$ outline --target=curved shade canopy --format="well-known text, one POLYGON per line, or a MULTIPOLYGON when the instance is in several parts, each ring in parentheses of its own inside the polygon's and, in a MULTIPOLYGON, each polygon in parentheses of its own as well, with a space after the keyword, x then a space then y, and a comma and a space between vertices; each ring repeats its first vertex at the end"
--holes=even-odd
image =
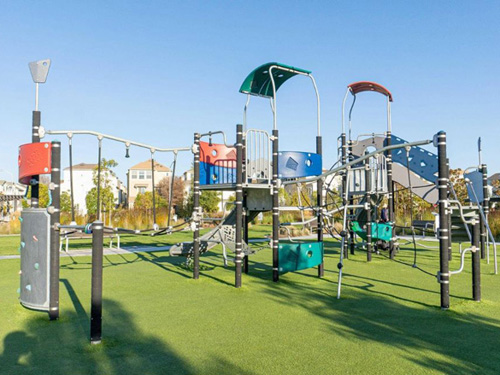
POLYGON ((354 95, 360 92, 368 91, 372 91, 380 93, 388 97, 390 102, 394 101, 393 100, 391 92, 388 89, 381 85, 377 83, 368 81, 359 81, 348 85, 348 87, 354 95))
POLYGON ((276 90, 277 92, 281 85, 289 79, 298 74, 310 74, 310 71, 275 62, 271 62, 262 65, 255 69, 246 77, 239 90, 242 93, 271 98, 273 97, 273 88, 269 73, 269 69, 274 66, 277 67, 272 70, 276 90))

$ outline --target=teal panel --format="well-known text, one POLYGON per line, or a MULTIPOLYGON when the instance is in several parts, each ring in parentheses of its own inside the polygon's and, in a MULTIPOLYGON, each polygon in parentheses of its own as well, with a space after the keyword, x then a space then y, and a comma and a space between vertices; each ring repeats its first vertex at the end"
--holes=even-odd
POLYGON ((269 74, 269 68, 272 66, 278 67, 272 71, 272 72, 275 83, 276 92, 282 84, 294 76, 300 73, 306 74, 310 74, 310 71, 275 62, 270 62, 260 66, 251 72, 246 78, 242 84, 239 91, 242 93, 266 97, 273 97, 273 92, 272 85, 269 74), (279 69, 280 67, 286 69, 286 70, 279 69))
POLYGON ((279 272, 283 273, 296 271, 306 269, 317 266, 322 263, 323 255, 323 242, 309 242, 305 243, 279 243, 279 272))
MULTIPOLYGON (((390 241, 392 238, 392 223, 377 223, 373 222, 369 224, 371 224, 372 228, 372 241, 381 240, 386 241, 390 241)), ((354 233, 355 233, 363 239, 365 240, 367 239, 366 234, 366 230, 361 227, 357 221, 353 221, 351 227, 354 233)))

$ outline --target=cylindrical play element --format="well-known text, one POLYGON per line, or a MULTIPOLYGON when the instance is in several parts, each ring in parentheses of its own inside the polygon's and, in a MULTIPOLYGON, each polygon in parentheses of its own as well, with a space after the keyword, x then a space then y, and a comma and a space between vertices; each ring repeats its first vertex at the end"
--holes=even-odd
POLYGON ((61 163, 61 143, 55 140, 52 144, 51 173, 51 182, 49 188, 49 193, 51 197, 51 206, 49 207, 49 211, 51 219, 50 240, 50 289, 49 312, 49 316, 50 320, 55 320, 59 318, 59 275, 60 259, 59 246, 60 238, 59 240, 60 208, 60 193, 61 173, 60 169, 61 163))
MULTIPOLYGON (((319 243, 323 242, 323 183, 322 179, 318 179, 317 184, 317 239, 319 243)), ((316 153, 322 157, 322 137, 317 135, 316 140, 316 153)), ((318 277, 324 277, 324 261, 322 256, 322 260, 318 267, 318 277)))
POLYGON ((480 266, 480 247, 479 249, 480 241, 480 225, 479 220, 476 219, 472 227, 472 245, 475 249, 472 253, 472 276, 473 298, 476 302, 481 300, 481 289, 480 266))
POLYGON ((446 132, 440 131, 437 135, 438 161, 438 178, 439 210, 439 227, 438 234, 440 254, 440 268, 438 280, 440 284, 441 306, 442 309, 448 309, 450 304, 449 299, 449 267, 448 244, 449 240, 448 199, 447 195, 449 179, 447 164, 446 147, 446 132))
MULTIPOLYGON (((367 260, 369 263, 372 259, 372 232, 371 201, 370 192, 371 183, 370 162, 370 158, 365 160, 365 193, 366 215, 366 240, 367 260)), ((368 153, 368 151, 365 152, 368 153)))
MULTIPOLYGON (((394 226, 395 215, 394 214, 394 188, 392 172, 392 151, 388 149, 385 153, 386 158, 387 172, 388 201, 388 219, 390 223, 394 226)), ((394 241, 391 239, 389 246, 389 254, 391 259, 394 259, 395 255, 394 241)), ((392 142, 392 135, 390 129, 386 133, 385 146, 391 146, 392 142)))
POLYGON ((98 344, 101 342, 102 334, 102 295, 103 259, 103 235, 104 229, 102 221, 95 221, 92 226, 92 264, 91 297, 91 309, 90 332, 90 338, 91 344, 98 344))
POLYGON ((200 133, 194 133, 194 149, 193 186, 193 221, 194 225, 193 240, 193 279, 198 279, 199 278, 200 234, 199 228, 201 219, 200 198, 200 187, 199 189, 200 181, 200 133))
POLYGON ((272 221, 273 225, 272 236, 272 246, 273 268, 273 281, 278 283, 279 279, 279 224, 279 191, 278 168, 278 154, 279 150, 278 135, 278 130, 274 129, 272 132, 273 137, 272 146, 272 167, 273 171, 272 180, 273 197, 272 212, 272 221))
POLYGON ((235 199, 236 214, 235 231, 236 229, 235 240, 235 287, 239 288, 242 284, 242 260, 243 256, 242 251, 242 235, 243 213, 243 192, 242 188, 243 166, 243 126, 239 123, 236 128, 237 133, 236 136, 236 151, 237 157, 236 180, 236 201, 235 199))
MULTIPOLYGON (((30 182, 31 190, 31 208, 39 208, 39 175, 33 175, 30 182)), ((41 123, 41 111, 33 111, 32 116, 32 143, 36 143, 40 142, 39 130, 41 123)))

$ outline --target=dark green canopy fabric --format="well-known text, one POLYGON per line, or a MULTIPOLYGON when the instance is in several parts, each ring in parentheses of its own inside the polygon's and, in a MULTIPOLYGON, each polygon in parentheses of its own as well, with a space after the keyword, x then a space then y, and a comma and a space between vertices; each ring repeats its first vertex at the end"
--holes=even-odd
POLYGON ((275 83, 276 91, 277 92, 280 86, 289 79, 300 73, 310 74, 310 71, 274 62, 270 62, 260 66, 251 72, 246 78, 241 86, 239 91, 243 93, 271 98, 273 95, 273 89, 269 73, 269 68, 273 66, 279 67, 272 69, 272 72, 275 83), (287 69, 287 70, 278 69, 280 67, 287 69))

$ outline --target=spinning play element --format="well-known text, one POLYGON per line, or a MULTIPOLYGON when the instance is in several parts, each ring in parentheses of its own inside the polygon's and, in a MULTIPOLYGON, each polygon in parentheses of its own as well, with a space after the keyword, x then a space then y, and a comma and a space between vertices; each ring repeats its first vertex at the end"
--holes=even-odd
POLYGON ((41 143, 32 143, 21 145, 19 148, 18 164, 19 170, 19 182, 24 184, 29 185, 32 177, 37 175, 51 173, 51 160, 52 144, 49 142, 43 142, 41 143))

